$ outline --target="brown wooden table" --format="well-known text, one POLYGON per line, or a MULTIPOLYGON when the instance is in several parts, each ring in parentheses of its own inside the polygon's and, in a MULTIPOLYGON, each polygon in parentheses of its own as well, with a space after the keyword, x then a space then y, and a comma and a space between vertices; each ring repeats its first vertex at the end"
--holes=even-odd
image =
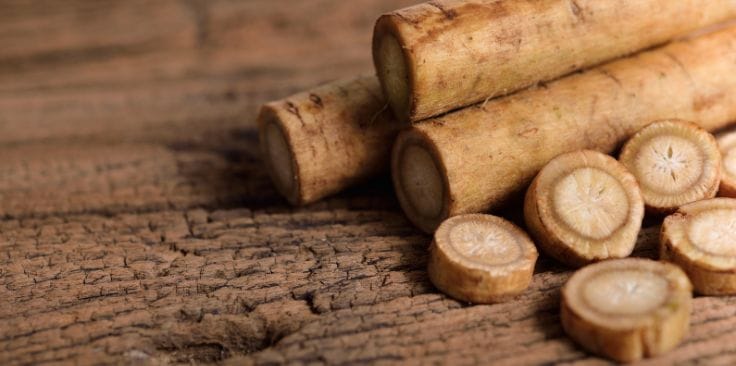
MULTIPOLYGON (((0 364, 65 363, 116 363, 149 364, 229 362, 239 363, 487 363, 538 364, 555 363, 596 364, 605 362, 580 351, 563 334, 558 321, 559 290, 570 272, 542 257, 531 289, 515 301, 491 306, 471 306, 448 299, 431 287, 425 272, 428 238, 411 227, 403 217, 385 177, 305 208, 291 208, 274 192, 259 157, 254 121, 259 104, 329 80, 371 70, 369 46, 372 24, 379 13, 417 1, 365 0, 155 0, 64 0, 16 1, 0 1, 0 342, 0 364)), ((725 297, 696 299, 690 335, 680 348, 653 363, 735 364, 736 355, 736 300, 725 297)), ((652 256, 658 228, 644 230, 637 254, 652 256)))

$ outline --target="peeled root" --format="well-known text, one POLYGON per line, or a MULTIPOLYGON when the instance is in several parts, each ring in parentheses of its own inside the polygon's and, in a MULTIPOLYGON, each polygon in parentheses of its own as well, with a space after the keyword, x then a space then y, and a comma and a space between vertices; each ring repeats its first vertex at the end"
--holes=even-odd
POLYGON ((691 284, 683 271, 674 265, 643 259, 629 259, 606 261, 588 266, 576 272, 565 285, 562 291, 561 318, 564 330, 572 339, 590 351, 620 362, 628 362, 658 355, 674 348, 684 337, 688 331, 692 297, 691 284))

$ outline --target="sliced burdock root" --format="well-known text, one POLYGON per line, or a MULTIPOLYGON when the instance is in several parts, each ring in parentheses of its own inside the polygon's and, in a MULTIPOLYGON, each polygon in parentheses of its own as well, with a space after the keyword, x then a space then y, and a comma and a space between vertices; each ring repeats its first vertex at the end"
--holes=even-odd
POLYGON ((736 198, 736 132, 732 132, 721 136, 718 138, 718 142, 722 157, 722 168, 723 166, 719 196, 736 198))
POLYGON ((669 214, 675 211, 682 205, 704 199, 713 198, 717 194, 721 175, 721 156, 716 140, 711 134, 694 123, 678 120, 666 120, 652 123, 635 134, 624 146, 619 160, 637 177, 648 212, 655 214, 669 214))
POLYGON ((674 214, 666 218, 662 227, 660 254, 662 259, 676 263, 685 270, 693 283, 696 292, 707 295, 717 295, 736 294, 736 199, 726 198, 717 198, 697 202, 683 206, 674 214))
POLYGON ((527 192, 524 210, 527 226, 541 249, 558 260, 572 266, 580 266, 600 260, 630 256, 635 245, 644 215, 644 205, 636 180, 621 164, 611 157, 595 151, 583 150, 558 156, 542 169, 527 192))
POLYGON ((528 287, 531 281, 538 253, 532 241, 524 231, 504 219, 489 215, 472 214, 453 217, 443 222, 436 232, 430 250, 430 257, 428 271, 432 283, 443 292, 457 299, 474 303, 493 303, 503 301, 521 293, 528 287))
POLYGON ((643 259, 628 258, 601 262, 591 265, 577 271, 564 286, 562 292, 561 319, 564 330, 573 340, 591 352, 621 362, 628 362, 658 355, 674 348, 688 332, 692 298, 691 285, 685 273, 678 267, 667 263, 643 259))

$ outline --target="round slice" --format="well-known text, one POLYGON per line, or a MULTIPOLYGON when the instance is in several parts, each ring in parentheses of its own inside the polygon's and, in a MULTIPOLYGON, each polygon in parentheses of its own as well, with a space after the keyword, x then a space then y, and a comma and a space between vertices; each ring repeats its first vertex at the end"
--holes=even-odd
POLYGON ((718 198, 696 202, 683 206, 674 214, 666 218, 662 227, 660 254, 662 259, 676 263, 686 271, 693 283, 696 292, 707 295, 717 295, 736 294, 736 199, 726 198, 718 198))
POLYGON ((720 186, 720 196, 736 198, 736 131, 721 136, 718 138, 718 142, 722 157, 722 174, 720 186))
POLYGON ((691 285, 685 273, 679 268, 671 264, 644 259, 629 258, 602 262, 591 265, 577 271, 564 286, 562 291, 561 318, 563 329, 576 342, 591 352, 622 362, 629 362, 661 354, 675 347, 684 337, 688 330, 692 298, 691 285))
POLYGON ((638 180, 647 210, 654 214, 670 214, 684 204, 714 197, 717 193, 721 175, 721 158, 716 140, 711 134, 694 123, 678 120, 666 120, 652 123, 635 134, 624 146, 619 159, 638 180))
POLYGON ((644 215, 644 205, 636 180, 621 164, 611 157, 595 151, 583 150, 561 155, 549 162, 535 178, 526 195, 524 211, 527 226, 542 250, 558 260, 572 266, 580 266, 605 259, 626 257, 633 251, 644 215))
POLYGON ((472 214, 453 217, 443 222, 436 232, 430 250, 428 269, 430 279, 437 288, 456 299, 474 303, 494 303, 510 298, 524 291, 530 284, 538 254, 534 244, 524 231, 504 219, 489 215, 472 214))

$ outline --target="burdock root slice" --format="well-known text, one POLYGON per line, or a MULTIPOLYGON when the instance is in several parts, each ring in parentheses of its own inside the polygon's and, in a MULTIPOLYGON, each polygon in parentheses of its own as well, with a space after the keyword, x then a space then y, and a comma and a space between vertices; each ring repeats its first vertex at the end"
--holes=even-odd
POLYGON ((563 329, 576 342, 591 352, 622 362, 628 362, 658 355, 674 348, 688 332, 692 298, 691 284, 685 274, 679 267, 666 263, 643 259, 630 258, 603 262, 591 265, 577 271, 564 286, 562 291, 561 318, 563 329))
POLYGON ((532 241, 524 231, 504 219, 489 215, 471 214, 453 217, 443 222, 436 232, 431 246, 428 270, 430 279, 435 286, 445 293, 457 299, 474 303, 491 303, 503 301, 523 292, 530 285, 538 253, 532 241))
POLYGON ((626 257, 633 251, 644 215, 644 204, 635 178, 621 164, 611 157, 595 151, 582 150, 561 155, 552 160, 540 171, 527 192, 524 209, 527 226, 540 248, 555 259, 572 266, 579 266, 605 259, 626 257))
POLYGON ((393 119, 381 94, 381 90, 377 79, 372 76, 360 76, 352 78, 339 80, 263 105, 258 118, 260 143, 265 167, 279 193, 295 206, 312 203, 385 171, 389 165, 391 147, 385 142, 393 140, 402 126, 393 119))
POLYGON ((683 206, 674 214, 666 218, 662 227, 660 253, 661 259, 675 263, 685 270, 692 281, 696 292, 706 295, 717 295, 736 294, 736 200, 728 198, 718 198, 696 202, 683 206))
POLYGON ((635 134, 624 146, 619 160, 637 177, 648 212, 655 214, 670 214, 682 205, 704 199, 714 198, 718 191, 721 174, 721 156, 716 140, 711 134, 694 123, 678 120, 666 120, 652 123, 635 134))
POLYGON ((731 132, 717 138, 722 157, 722 173, 719 196, 736 198, 736 132, 731 132))

